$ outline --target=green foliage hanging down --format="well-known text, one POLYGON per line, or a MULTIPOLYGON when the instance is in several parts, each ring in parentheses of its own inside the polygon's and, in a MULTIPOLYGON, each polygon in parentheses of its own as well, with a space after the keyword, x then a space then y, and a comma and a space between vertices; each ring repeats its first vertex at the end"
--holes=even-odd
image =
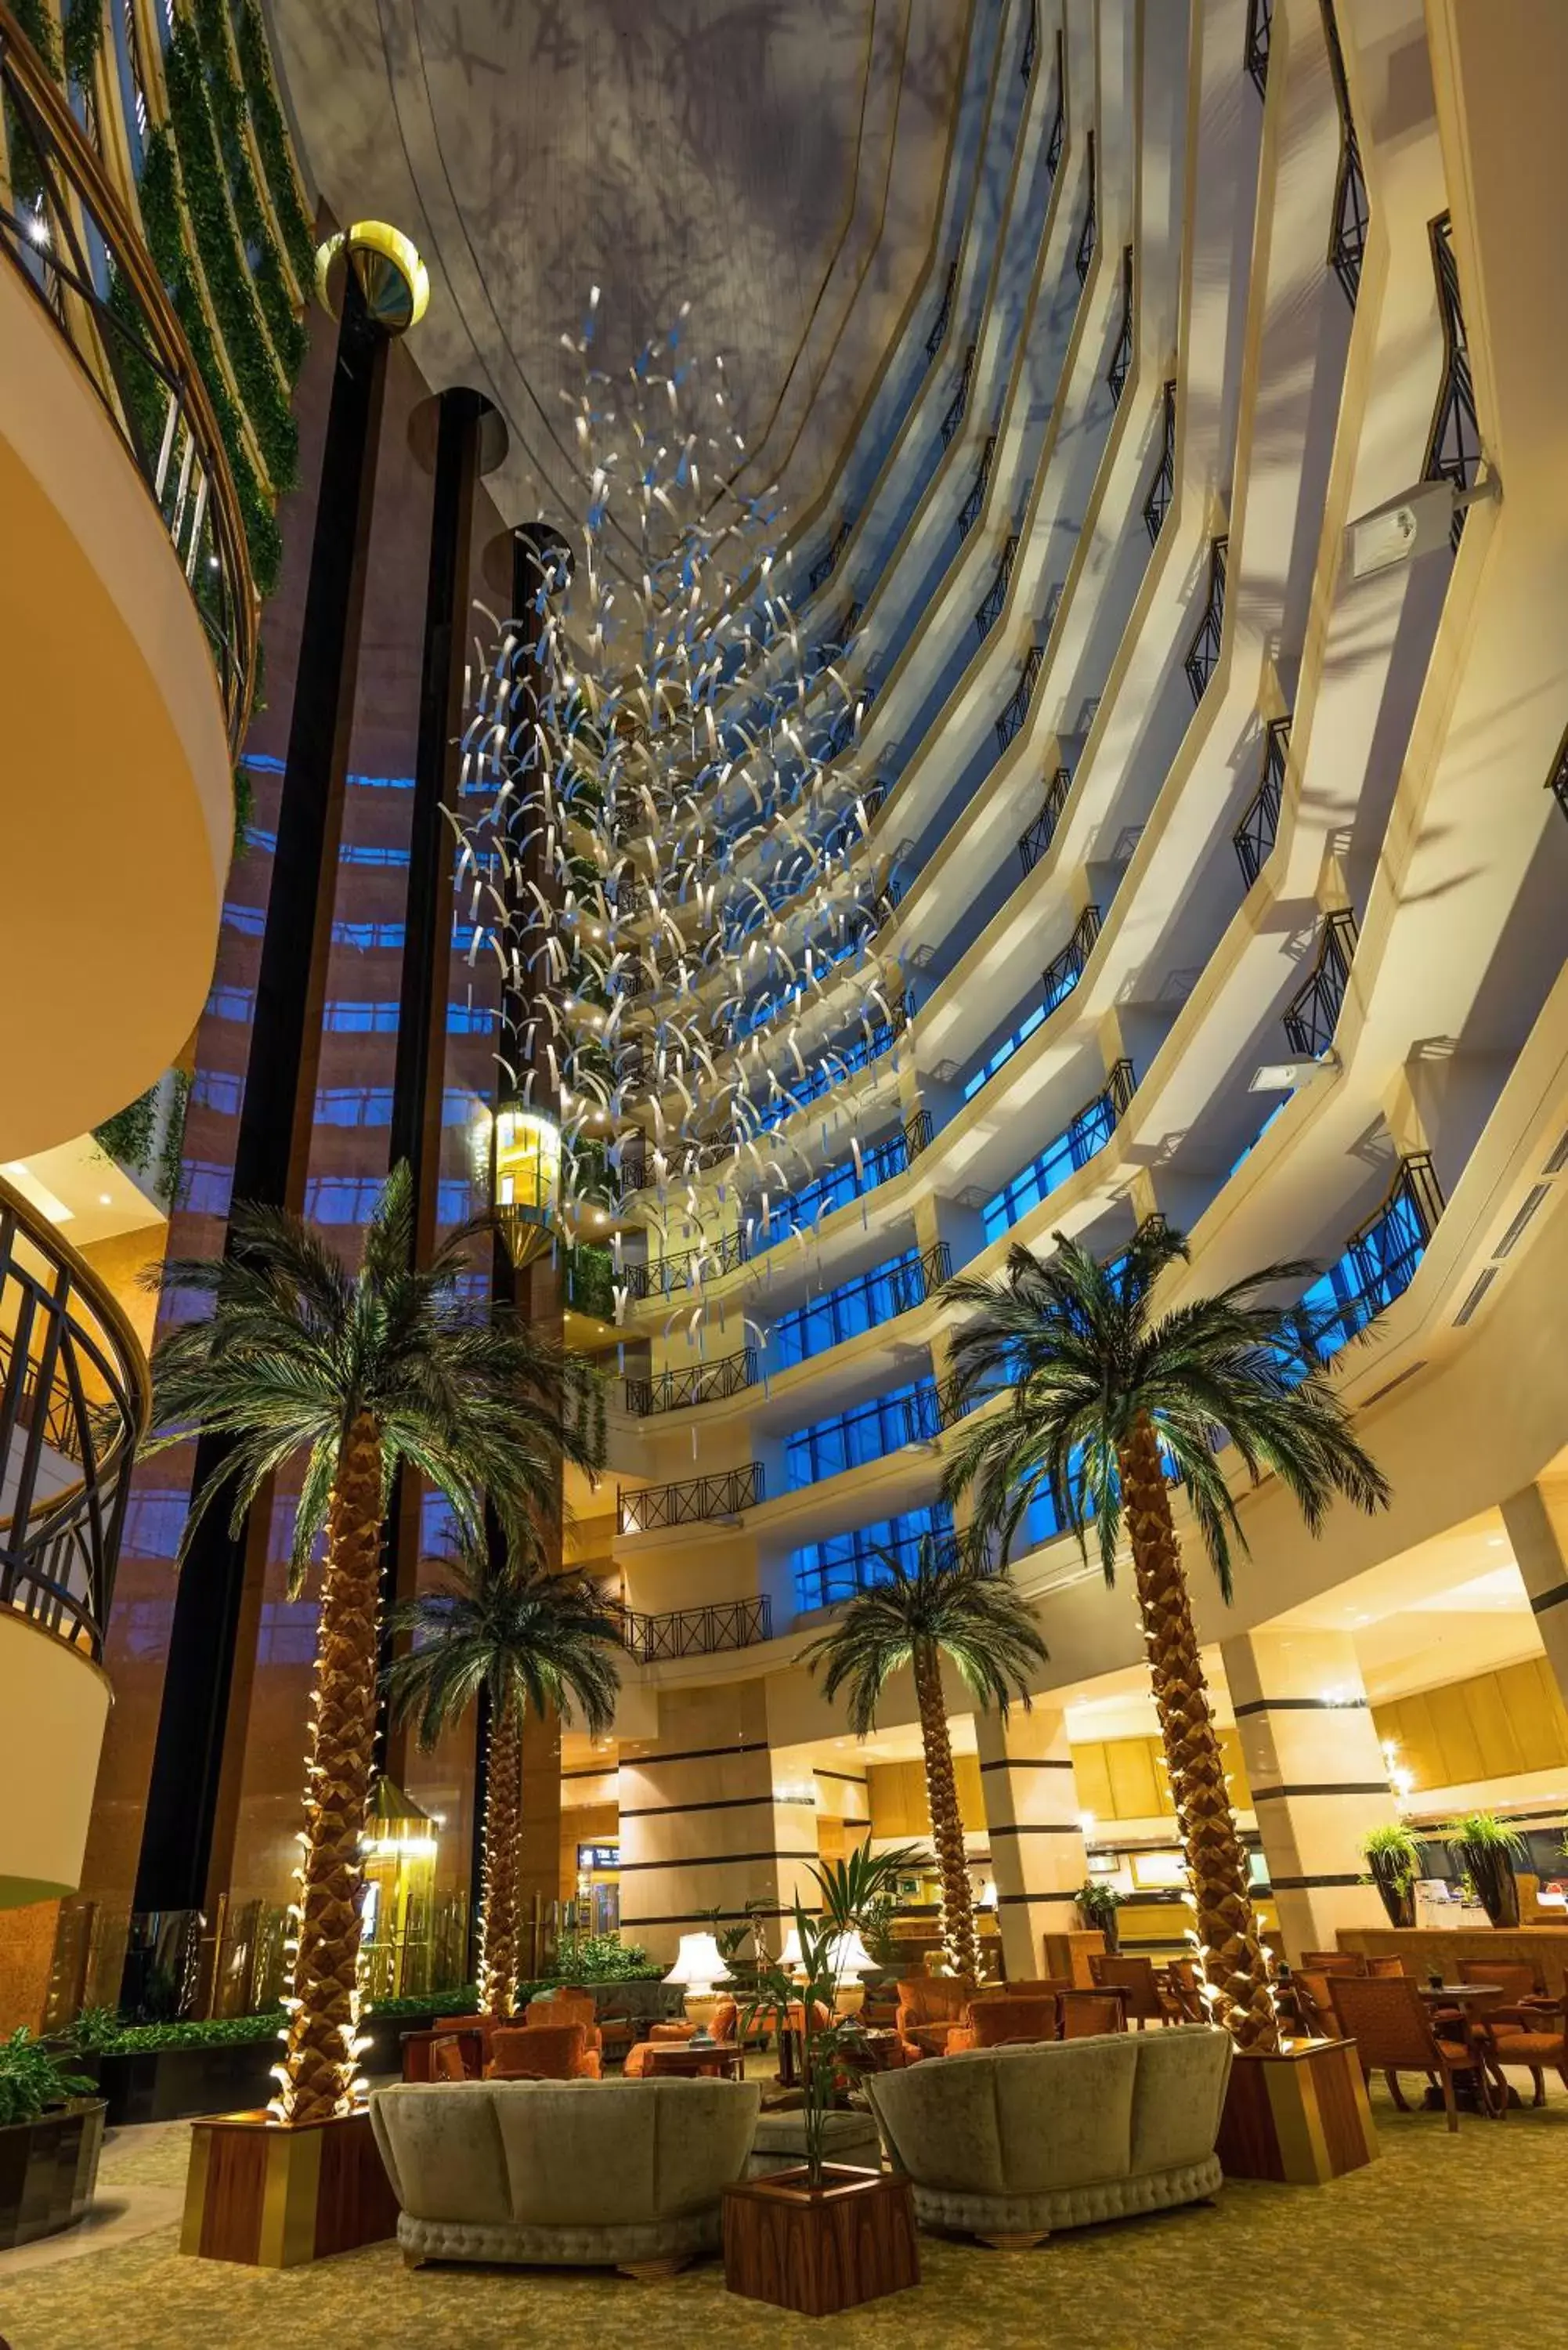
POLYGON ((274 83, 269 46, 257 0, 244 0, 234 31, 251 120, 274 209, 297 280, 303 289, 310 287, 314 271, 315 237, 311 224, 301 206, 290 158, 290 141, 274 83))
POLYGON ((235 484, 255 584, 264 598, 275 588, 281 556, 281 534, 274 513, 245 447, 241 415, 229 391, 202 301, 182 231, 178 177, 168 132, 161 126, 150 134, 140 188, 141 212, 150 248, 179 317, 214 410, 235 484))
POLYGON ((139 1172, 151 1172, 156 1139, 159 1087, 156 1083, 142 1095, 93 1129, 94 1139, 107 1154, 126 1167, 139 1172))
POLYGON ((567 1247, 563 1253, 565 1303, 576 1312, 607 1322, 614 1321, 615 1309, 613 1261, 609 1249, 591 1243, 580 1243, 567 1247))
POLYGON ((64 62, 69 81, 81 89, 91 88, 104 36, 104 0, 70 0, 64 15, 64 62))
POLYGON ((297 431, 236 236, 215 122, 193 28, 182 23, 171 41, 163 60, 171 129, 185 205, 212 307, 229 364, 275 492, 292 488, 297 477, 297 431))
POLYGON ((193 20, 205 75, 206 88, 236 223, 252 265, 253 283, 274 348, 291 384, 296 380, 308 343, 305 327, 296 315, 280 253, 257 183, 244 130, 247 113, 244 93, 232 69, 223 0, 194 0, 193 20))
POLYGON ((23 31, 36 51, 46 68, 57 81, 61 78, 61 67, 55 22, 41 0, 15 0, 13 12, 23 31))

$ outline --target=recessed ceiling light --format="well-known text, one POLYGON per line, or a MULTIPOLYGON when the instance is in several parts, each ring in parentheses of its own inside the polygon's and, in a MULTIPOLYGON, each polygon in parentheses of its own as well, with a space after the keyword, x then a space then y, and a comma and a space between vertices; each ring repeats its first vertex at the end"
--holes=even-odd
POLYGON ((99 1195, 99 1204, 107 1207, 112 1205, 112 1198, 110 1194, 105 1193, 99 1195))

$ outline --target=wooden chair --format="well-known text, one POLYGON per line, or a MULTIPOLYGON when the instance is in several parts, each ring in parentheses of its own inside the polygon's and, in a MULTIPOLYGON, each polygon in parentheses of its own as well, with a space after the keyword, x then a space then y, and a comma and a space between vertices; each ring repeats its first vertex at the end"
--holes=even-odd
POLYGON ((1563 2034, 1563 2002, 1545 1994, 1534 1969, 1527 1962, 1460 1960, 1456 1969, 1459 1982, 1497 1985, 1501 1997, 1475 2012, 1476 2025, 1493 2042, 1498 2064, 1529 2070, 1533 2085, 1533 2106, 1546 2103, 1544 2071, 1549 2064, 1562 2072, 1561 2058, 1556 2052, 1563 2034))
POLYGON ((906 2052, 913 2059, 946 2054, 950 2034, 964 2026, 970 2003, 975 1995, 975 1985, 958 1977, 924 1977, 898 1982, 899 2000, 896 2027, 906 2052))
POLYGON ((430 2078, 438 2083, 462 2082, 472 2077, 465 2064, 462 2044, 457 2035, 441 2035, 434 2040, 431 2052, 430 2078))
POLYGON ((1119 1989, 1107 1988, 1101 1990, 1070 1989, 1058 1996, 1062 2039, 1068 2040, 1127 2032, 1127 2007, 1119 1989))
POLYGON ((1294 1995, 1299 2021, 1309 2036, 1334 2039, 1345 2037, 1333 2002, 1335 1982, 1345 1978, 1304 1969, 1295 1969, 1291 1977, 1291 1987, 1294 1995))
POLYGON ((1364 1976, 1367 1973, 1367 1961, 1361 1954, 1337 1951, 1310 1951, 1303 1953, 1301 1968, 1318 1974, 1335 1974, 1364 1976))
POLYGON ((1450 2132, 1459 2128, 1454 2077, 1459 2072, 1474 2073, 1486 2113, 1495 2120, 1506 2112, 1506 2085, 1485 2034, 1468 2025, 1464 2041, 1459 2044, 1438 2038, 1417 1988, 1411 1979, 1341 1976, 1334 1983, 1334 2005, 1345 2035, 1355 2041, 1365 2076, 1381 2069, 1397 2110, 1408 2112, 1397 2078, 1401 2071, 1415 2071, 1439 2082, 1450 2132))
POLYGON ((1394 1979, 1407 1976, 1409 1971, 1406 1960, 1400 1956, 1367 1956, 1363 1972, 1370 1979, 1394 1979))
POLYGON ((1162 1990, 1152 1961, 1146 1956, 1089 1953, 1090 1970, 1096 1990, 1117 1990, 1125 1993, 1126 2016, 1142 2030, 1149 2020, 1164 2025, 1174 2020, 1170 1997, 1162 1990))
POLYGON ((1165 1987, 1170 2001, 1179 2012, 1181 2022, 1202 2022, 1207 2019, 1195 1964, 1191 1960, 1171 1960, 1165 1968, 1165 1987))
POLYGON ((587 2046, 584 2026, 576 2022, 567 2024, 535 2025, 499 2029, 492 2034, 490 2060, 485 2068, 486 2077, 494 2079, 537 2078, 553 2080, 599 2079, 601 2073, 599 2054, 587 2046))
POLYGON ((947 2053, 951 2055, 967 2050, 1054 2041, 1061 2035, 1058 1995, 1054 1991, 1044 1996, 1008 1996, 990 1994, 976 1998, 970 2006, 968 2024, 959 2027, 949 2038, 947 2053))

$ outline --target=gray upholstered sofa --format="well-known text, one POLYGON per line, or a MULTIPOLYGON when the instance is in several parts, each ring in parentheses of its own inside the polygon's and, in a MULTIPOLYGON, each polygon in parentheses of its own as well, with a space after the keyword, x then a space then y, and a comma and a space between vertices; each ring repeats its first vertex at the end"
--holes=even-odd
POLYGON ((1204 2024, 969 2053, 870 2076, 867 2085, 888 2153, 911 2178, 918 2219, 968 2232, 1003 2248, 1023 2248, 1054 2230, 1163 2208, 1208 2197, 1222 2179, 1214 2148, 1232 2054, 1230 2035, 1204 2024))
POLYGON ((398 2240, 410 2264, 436 2260, 614 2266, 634 2275, 664 2275, 722 2241, 722 2188, 744 2177, 761 2096, 755 2084, 672 2079, 629 2083, 481 2082, 388 2086, 370 2095, 371 2125, 400 2209, 398 2240))

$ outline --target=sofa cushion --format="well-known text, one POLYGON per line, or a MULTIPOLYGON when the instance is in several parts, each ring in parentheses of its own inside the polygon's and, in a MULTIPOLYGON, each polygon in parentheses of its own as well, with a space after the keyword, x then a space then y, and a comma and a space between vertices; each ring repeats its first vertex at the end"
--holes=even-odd
POLYGON ((494 2110, 494 2085, 484 2082, 400 2085, 371 2095, 372 2122, 391 2183, 402 2210, 420 2220, 499 2223, 511 2218, 505 2159, 494 2110))
POLYGON ((576 2224, 628 2225, 689 2212, 716 2200, 723 2184, 742 2175, 761 2095, 754 2085, 674 2080, 636 2084, 494 2084, 498 2123, 510 2186, 510 2216, 515 2223, 548 2227, 576 2224))
POLYGON ((1212 2025, 1191 2023, 1134 2035, 1137 2064, 1132 2107, 1131 2167, 1136 2173, 1147 2173, 1201 2162, 1213 2153, 1233 2052, 1230 2034, 1212 2025))

